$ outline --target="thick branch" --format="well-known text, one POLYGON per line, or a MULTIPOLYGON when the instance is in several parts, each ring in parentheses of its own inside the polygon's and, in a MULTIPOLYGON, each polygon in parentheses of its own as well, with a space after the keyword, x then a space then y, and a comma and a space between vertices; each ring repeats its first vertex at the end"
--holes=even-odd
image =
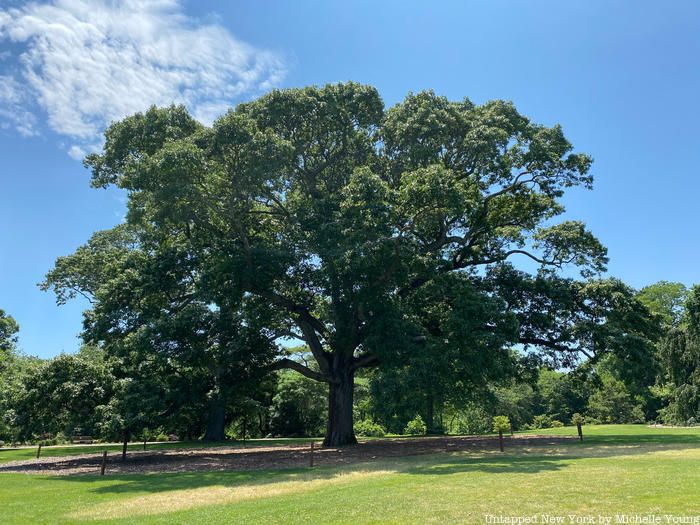
POLYGON ((379 364, 379 360, 377 356, 373 354, 366 354, 361 356, 354 359, 351 368, 353 371, 360 368, 364 368, 376 366, 379 364))
POLYGON ((520 337, 518 341, 522 344, 528 344, 548 348, 556 351, 568 353, 573 353, 578 352, 590 359, 594 359, 594 354, 591 353, 579 346, 579 347, 572 348, 564 345, 559 342, 535 337, 520 337))
POLYGON ((332 383, 334 382, 330 378, 323 374, 315 371, 294 360, 287 358, 282 358, 271 365, 269 369, 274 370, 289 369, 294 370, 311 379, 321 382, 332 383))
POLYGON ((329 372, 329 365, 328 356, 324 349, 318 334, 328 337, 328 331, 324 324, 310 313, 307 308, 294 302, 283 296, 268 290, 266 291, 258 292, 262 296, 267 298, 276 304, 285 308, 286 310, 295 315, 295 322, 301 330, 303 335, 303 339, 308 345, 322 372, 328 374, 329 372))

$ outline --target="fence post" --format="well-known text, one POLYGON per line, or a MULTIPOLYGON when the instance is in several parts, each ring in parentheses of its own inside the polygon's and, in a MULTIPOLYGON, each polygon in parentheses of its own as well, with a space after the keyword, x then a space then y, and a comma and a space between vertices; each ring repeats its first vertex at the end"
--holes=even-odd
POLYGON ((310 447, 310 467, 313 467, 314 465, 314 443, 312 440, 310 447))
POLYGON ((106 464, 107 460, 107 450, 104 450, 102 458, 100 475, 103 476, 105 475, 106 464))
POLYGON ((40 457, 42 445, 41 442, 38 446, 36 457, 38 460, 40 457))

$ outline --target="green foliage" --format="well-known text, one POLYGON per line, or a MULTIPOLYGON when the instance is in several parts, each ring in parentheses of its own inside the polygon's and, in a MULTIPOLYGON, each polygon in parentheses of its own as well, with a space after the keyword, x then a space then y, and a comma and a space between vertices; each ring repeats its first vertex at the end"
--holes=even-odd
MULTIPOLYGON (((77 293, 88 295, 95 305, 86 317, 86 338, 114 353, 158 354, 185 367, 214 363, 210 389, 218 407, 232 402, 231 376, 257 383, 256 371, 266 371, 274 354, 266 335, 281 334, 304 339, 317 364, 316 368, 282 359, 276 366, 292 368, 333 388, 329 437, 337 444, 352 442, 353 436, 333 433, 334 425, 352 420, 348 386, 359 368, 380 364, 387 370, 398 369, 418 387, 426 419, 447 402, 465 402, 466 393, 504 375, 512 360, 507 348, 518 343, 549 349, 555 354, 572 355, 571 348, 590 340, 582 331, 599 326, 595 323, 567 328, 573 307, 561 312, 557 286, 545 286, 553 272, 571 263, 586 277, 605 269, 606 249, 577 221, 555 222, 565 209, 560 201, 568 187, 591 187, 590 156, 575 152, 559 127, 536 125, 503 100, 476 105, 468 100, 452 101, 428 91, 408 95, 403 102, 387 109, 375 88, 351 83, 275 91, 233 109, 207 128, 194 121, 183 107, 153 108, 117 122, 106 131, 103 151, 86 159, 95 187, 114 185, 129 192, 127 223, 99 234, 71 256, 59 259, 43 286, 57 291, 59 303, 77 293), (540 263, 539 286, 523 301, 509 299, 510 292, 519 293, 496 275, 513 255, 524 255, 540 263), (535 302, 551 299, 552 322, 535 317, 535 302)), ((596 301, 589 292, 576 306, 596 301)))
POLYGON ((0 371, 2 368, 4 360, 9 358, 9 354, 13 351, 17 341, 17 335, 19 331, 19 326, 13 318, 6 314, 4 310, 0 309, 0 371))
POLYGON ((684 305, 688 295, 688 290, 682 283, 665 281, 661 281, 652 285, 642 288, 638 294, 637 297, 650 311, 661 318, 665 326, 670 327, 677 327, 681 322, 684 315, 684 305))
POLYGON ((530 428, 537 429, 544 429, 552 427, 552 420, 550 416, 543 414, 534 417, 533 421, 530 428))
POLYGON ((511 422, 507 416, 499 415, 501 416, 493 416, 493 424, 492 428, 494 432, 500 433, 510 432, 511 428, 511 422))
POLYGON ((466 435, 481 434, 486 434, 491 432, 492 417, 489 411, 480 403, 468 403, 465 407, 457 411, 450 420, 450 424, 448 428, 449 433, 466 435))
POLYGON ((700 419, 700 287, 694 286, 688 294, 681 324, 669 330, 659 345, 659 355, 666 382, 665 388, 662 393, 667 401, 667 406, 660 411, 660 416, 666 423, 681 425, 692 419, 696 420, 700 419))
POLYGON ((584 410, 589 392, 589 386, 585 384, 583 379, 575 375, 546 369, 541 369, 539 375, 537 385, 537 408, 538 412, 545 414, 550 418, 564 422, 570 421, 573 413, 584 410))
POLYGON ((283 371, 279 376, 276 392, 272 400, 270 419, 270 431, 273 436, 314 437, 322 435, 326 422, 327 390, 326 385, 288 371, 283 371))
POLYGON ((572 416, 571 420, 572 424, 577 425, 584 425, 585 423, 585 419, 583 415, 579 413, 574 413, 572 416))
POLYGON ((404 430, 403 434, 408 435, 425 435, 427 431, 427 427, 425 423, 420 415, 416 415, 412 420, 408 422, 404 430))
MULTIPOLYGON (((508 416, 515 430, 523 428, 531 421, 534 416, 535 411, 539 409, 537 405, 538 400, 537 393, 530 384, 521 381, 515 380, 510 385, 494 387, 493 391, 495 398, 491 403, 485 400, 485 402, 489 407, 489 412, 491 415, 500 414, 508 416)), ((490 426, 490 417, 489 422, 488 426, 490 426)))
POLYGON ((16 402, 16 424, 19 428, 19 438, 26 439, 46 434, 54 435, 61 432, 68 436, 73 435, 77 429, 87 435, 99 435, 99 406, 107 403, 112 396, 114 387, 114 379, 112 372, 103 355, 99 350, 84 346, 78 354, 62 354, 50 360, 41 363, 26 376, 23 382, 23 390, 16 402))
POLYGON ((601 385, 589 398, 588 403, 587 412, 590 417, 603 423, 635 423, 644 422, 645 419, 643 410, 640 403, 630 393, 623 382, 608 374, 603 374, 600 378, 601 385))
POLYGON ((380 425, 370 420, 366 419, 355 424, 355 431, 358 435, 362 436, 371 437, 384 437, 386 433, 385 429, 380 425))
POLYGON ((556 420, 552 420, 551 423, 551 428, 560 428, 564 426, 564 425, 565 424, 560 421, 556 420))

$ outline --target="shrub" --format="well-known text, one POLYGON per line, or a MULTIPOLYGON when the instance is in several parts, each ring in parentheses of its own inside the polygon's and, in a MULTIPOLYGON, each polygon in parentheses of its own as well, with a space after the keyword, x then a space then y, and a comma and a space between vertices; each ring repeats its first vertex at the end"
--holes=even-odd
POLYGON ((369 437, 384 437, 386 433, 384 428, 380 425, 368 419, 365 419, 355 424, 355 431, 357 435, 369 437))
POLYGON ((640 405, 636 405, 632 410, 630 416, 630 422, 635 423, 645 423, 646 417, 644 412, 640 405))
POLYGON ((413 420, 409 421, 404 430, 404 434, 409 435, 425 435, 427 431, 427 427, 421 416, 417 415, 413 420))
POLYGON ((531 425, 533 429, 544 429, 552 427, 552 421, 549 416, 542 414, 544 415, 539 415, 534 417, 532 425, 531 425))
POLYGON ((511 424, 510 419, 506 416, 494 416, 493 419, 493 432, 509 432, 511 429, 511 424))
POLYGON ((564 425, 561 421, 557 420, 552 420, 551 423, 551 427, 554 428, 560 428, 564 426, 564 425))
POLYGON ((161 442, 166 442, 169 440, 167 435, 161 432, 162 433, 157 434, 155 438, 156 441, 161 442))
POLYGON ((574 425, 578 425, 579 424, 583 425, 585 421, 584 417, 579 413, 578 412, 573 414, 571 420, 574 425))

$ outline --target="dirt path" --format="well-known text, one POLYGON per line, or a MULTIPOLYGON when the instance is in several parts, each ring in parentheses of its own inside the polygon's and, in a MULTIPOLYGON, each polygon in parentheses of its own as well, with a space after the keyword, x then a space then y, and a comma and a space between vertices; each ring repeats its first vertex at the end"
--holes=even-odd
MULTIPOLYGON (((310 466, 310 445, 299 444, 249 448, 239 447, 225 447, 136 452, 130 452, 123 463, 119 453, 108 453, 107 474, 239 470, 297 468, 310 466)), ((346 464, 377 459, 446 452, 465 451, 498 450, 498 441, 495 437, 471 436, 467 437, 443 437, 373 440, 342 448, 321 448, 317 443, 314 453, 314 465, 321 466, 346 464)), ((102 457, 101 453, 88 455, 53 457, 4 463, 0 465, 0 472, 15 472, 62 475, 85 474, 99 474, 102 457)), ((507 447, 554 446, 571 441, 575 437, 563 437, 524 435, 505 438, 507 447)))

